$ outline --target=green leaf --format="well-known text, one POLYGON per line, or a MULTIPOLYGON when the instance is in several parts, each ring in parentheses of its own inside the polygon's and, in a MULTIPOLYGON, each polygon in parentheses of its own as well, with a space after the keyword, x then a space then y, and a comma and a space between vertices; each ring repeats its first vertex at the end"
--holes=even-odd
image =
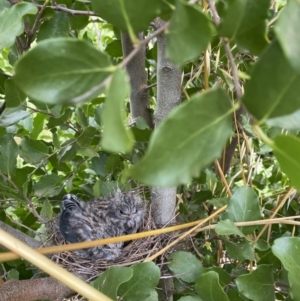
POLYGON ((133 136, 130 130, 125 128, 125 99, 129 93, 129 88, 128 83, 126 79, 126 74, 124 70, 118 69, 113 75, 113 77, 107 93, 107 98, 105 102, 105 106, 101 118, 103 125, 103 133, 101 142, 103 149, 113 152, 118 152, 125 153, 130 151, 133 145, 133 136))
POLYGON ((117 301, 117 293, 119 286, 123 283, 128 281, 132 278, 133 274, 133 269, 129 267, 125 267, 113 266, 108 268, 105 272, 100 274, 91 284, 94 287, 113 300, 117 301))
POLYGON ((91 45, 81 40, 62 38, 46 39, 29 51, 16 63, 14 81, 27 95, 36 100, 43 102, 55 104, 68 101, 75 102, 86 100, 92 99, 99 93, 100 89, 98 86, 109 74, 112 69, 109 64, 108 59, 105 55, 98 51, 91 45))
POLYGON ((154 132, 149 143, 148 149, 144 158, 133 167, 130 172, 133 177, 147 184, 155 186, 172 186, 183 183, 189 182, 191 177, 197 177, 203 167, 219 157, 224 146, 231 133, 231 115, 233 110, 228 97, 223 90, 216 88, 200 95, 196 95, 186 102, 174 109, 166 120, 161 123, 154 132))
POLYGON ((300 139, 294 136, 277 135, 272 146, 276 157, 277 157, 278 161, 283 172, 288 176, 291 181, 292 185, 299 189, 300 189, 300 176, 299 172, 300 168, 299 156, 300 148, 300 139))
MULTIPOLYGON (((225 8, 225 10, 220 13, 221 18, 219 27, 218 29, 221 36, 227 37, 231 39, 234 38, 238 30, 244 16, 244 14, 247 4, 248 0, 232 0, 230 1, 226 1, 225 8)), ((220 0, 219 4, 223 4, 222 0, 221 2, 220 0)))
POLYGON ((118 292, 118 294, 122 300, 127 301, 139 301, 143 300, 148 301, 158 301, 157 293, 155 289, 159 281, 160 275, 160 269, 152 262, 143 262, 145 263, 140 263, 130 266, 133 270, 133 277, 128 281, 120 285, 118 292))
POLYGON ((227 253, 232 257, 237 259, 241 261, 243 260, 247 260, 254 261, 255 259, 254 255, 254 251, 250 244, 251 243, 247 241, 243 241, 236 243, 232 242, 228 240, 224 240, 224 241, 226 248, 227 253))
POLYGON ((195 285, 195 289, 197 293, 202 300, 209 301, 229 301, 229 300, 227 296, 224 292, 219 282, 219 276, 216 272, 212 271, 211 271, 204 274, 200 277, 198 279, 195 285))
POLYGON ((9 79, 5 81, 5 94, 6 106, 9 107, 16 107, 20 106, 22 102, 26 99, 26 95, 18 89, 11 79, 9 79))
POLYGON ((11 113, 8 112, 10 111, 6 109, 0 117, 0 127, 7 127, 14 124, 18 123, 21 120, 27 118, 30 114, 30 112, 22 110, 18 110, 11 113))
POLYGON ((21 141, 20 144, 20 154, 23 159, 27 162, 34 163, 40 162, 48 157, 48 153, 49 151, 47 146, 42 142, 38 140, 31 139, 27 136, 24 136, 21 141))
POLYGON ((60 162, 67 162, 73 159, 77 155, 77 151, 78 151, 80 147, 79 146, 77 143, 74 143, 75 139, 72 139, 65 142, 58 154, 58 158, 60 162))
POLYGON ((77 138, 77 142, 80 147, 85 147, 89 146, 95 135, 96 135, 97 131, 95 128, 91 127, 86 127, 83 131, 81 135, 77 138))
POLYGON ((6 0, 1 0, 0 3, 0 11, 4 10, 6 8, 10 8, 12 6, 10 2, 6 0))
POLYGON ((252 271, 250 274, 238 276, 236 280, 236 283, 240 293, 246 297, 254 301, 275 301, 274 287, 273 270, 273 265, 259 265, 256 270, 252 271))
POLYGON ((241 237, 245 237, 244 233, 236 226, 235 225, 232 220, 226 219, 228 220, 220 221, 218 222, 216 226, 215 230, 218 235, 231 235, 231 234, 240 236, 241 237))
POLYGON ((63 124, 71 118, 72 114, 72 110, 69 108, 67 108, 63 110, 63 114, 61 116, 57 117, 50 117, 48 123, 47 122, 47 127, 50 129, 59 125, 61 125, 63 124))
POLYGON ((283 128, 289 130, 300 130, 300 122, 299 124, 300 116, 300 110, 298 110, 288 115, 282 116, 284 117, 279 117, 268 119, 266 122, 267 125, 271 127, 276 127, 283 128))
POLYGON ((236 34, 236 41, 239 48, 243 51, 249 50, 253 55, 259 55, 262 51, 268 44, 267 33, 267 23, 268 13, 270 5, 271 0, 248 0, 244 10, 243 16, 236 34))
POLYGON ((244 96, 242 100, 249 112, 262 124, 267 119, 287 115, 292 113, 300 108, 300 87, 299 83, 300 79, 300 75, 291 67, 284 54, 278 42, 275 41, 264 51, 259 60, 255 65, 251 73, 251 80, 246 83, 244 96))
POLYGON ((19 151, 18 147, 12 135, 10 134, 6 134, 0 138, 0 170, 11 178, 15 173, 17 161, 17 158, 19 151))
POLYGON ((45 115, 41 114, 37 114, 34 119, 33 124, 33 129, 30 133, 30 138, 35 139, 37 139, 39 135, 43 129, 45 117, 45 115))
POLYGON ((283 50, 290 64, 299 72, 300 70, 300 36, 299 32, 300 22, 299 18, 300 12, 300 2, 296 0, 291 0, 287 2, 287 3, 282 11, 281 10, 280 16, 276 23, 275 28, 276 35, 283 50))
POLYGON ((10 269, 7 275, 8 280, 19 280, 19 271, 15 269, 10 269))
POLYGON ((14 5, 8 9, 4 9, 0 14, 0 50, 5 47, 9 47, 13 45, 15 41, 16 37, 23 33, 24 29, 24 25, 23 16, 30 14, 36 14, 38 10, 32 3, 22 2, 14 5))
POLYGON ((300 300, 300 292, 299 288, 300 284, 300 280, 299 276, 300 270, 300 251, 299 253, 300 245, 300 237, 282 237, 275 240, 274 244, 272 247, 272 251, 276 257, 278 257, 282 263, 284 267, 288 272, 288 278, 290 286, 290 293, 293 300, 300 300))
POLYGON ((132 0, 122 0, 118 1, 112 0, 92 0, 92 6, 94 11, 99 14, 99 16, 123 31, 126 31, 131 33, 135 32, 136 33, 143 30, 147 29, 148 25, 155 17, 167 12, 171 10, 167 4, 160 0, 153 0, 150 2, 147 0, 138 0, 140 1, 132 0))
POLYGON ((100 153, 98 158, 93 158, 92 161, 92 168, 97 174, 98 175, 103 176, 103 177, 107 176, 108 172, 106 170, 105 166, 108 159, 107 155, 103 153, 100 153))
POLYGON ((182 280, 189 283, 193 283, 201 276, 203 269, 202 263, 198 260, 196 256, 189 252, 182 251, 178 251, 178 252, 173 253, 169 256, 169 260, 168 267, 173 273, 175 275, 182 280))
MULTIPOLYGON (((85 15, 74 15, 68 14, 69 23, 71 27, 72 30, 74 30, 78 31, 84 28, 88 25, 89 21, 89 16, 85 15)), ((71 5, 71 9, 75 10, 84 11, 88 11, 88 7, 83 3, 78 1, 76 1, 71 5)))
POLYGON ((213 267, 209 268, 206 268, 203 270, 203 274, 211 271, 216 272, 219 276, 219 281, 221 286, 223 287, 227 285, 231 282, 231 278, 230 274, 223 269, 219 267, 213 267))
MULTIPOLYGON (((262 219, 262 217, 259 198, 253 188, 245 186, 238 188, 234 193, 230 199, 226 210, 228 218, 235 222, 251 221, 256 220, 262 219)), ((242 227, 242 232, 247 235, 253 232, 258 226, 253 226, 251 227, 242 227)))
POLYGON ((46 39, 62 37, 68 37, 69 35, 69 26, 68 17, 66 13, 64 12, 54 12, 54 16, 49 20, 44 21, 41 26, 38 32, 37 37, 37 41, 39 42, 46 39))
POLYGON ((49 174, 51 175, 46 175, 41 177, 39 181, 33 186, 34 194, 35 196, 42 197, 52 197, 58 195, 62 190, 63 189, 62 180, 58 175, 54 174, 49 174))
POLYGON ((214 32, 213 26, 209 18, 197 8, 192 6, 181 0, 177 0, 176 9, 172 16, 168 30, 167 41, 166 56, 177 65, 180 66, 186 62, 200 56, 202 52, 206 49, 214 32))
POLYGON ((50 220, 52 218, 53 212, 51 204, 48 199, 45 199, 44 203, 43 201, 43 205, 40 213, 41 217, 45 219, 46 220, 50 220))

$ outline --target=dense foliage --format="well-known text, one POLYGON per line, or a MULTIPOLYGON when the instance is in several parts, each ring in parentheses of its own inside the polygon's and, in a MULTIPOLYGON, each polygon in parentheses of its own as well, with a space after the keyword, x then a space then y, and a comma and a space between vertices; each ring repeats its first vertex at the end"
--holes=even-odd
MULTIPOLYGON (((219 214, 209 220, 209 225, 195 231, 189 252, 179 251, 171 254, 167 266, 173 276, 174 300, 187 301, 300 300, 299 281, 300 242, 297 224, 293 217, 299 213, 298 191, 290 187, 300 188, 299 138, 300 80, 300 3, 296 0, 227 0, 209 1, 135 0, 117 1, 109 0, 75 1, 71 0, 24 2, 13 4, 6 0, 0 0, 0 195, 0 220, 39 240, 45 240, 45 222, 58 213, 63 194, 73 193, 85 200, 109 194, 115 189, 129 190, 141 185, 169 187, 177 186, 177 203, 181 221, 190 222, 206 218, 219 209, 219 214), (120 31, 127 32, 137 48, 143 43, 137 37, 137 32, 144 31, 149 39, 146 52, 146 65, 151 115, 156 108, 157 56, 157 34, 150 21, 159 17, 166 21, 166 57, 182 70, 182 101, 155 130, 141 117, 132 121, 128 99, 130 87, 124 68, 128 62, 123 58, 120 31), (235 152, 228 156, 229 151, 231 146, 235 152)), ((91 283, 115 301, 119 295, 124 300, 158 300, 156 287, 160 277, 160 269, 152 261, 127 267, 111 267, 91 283)), ((1 263, 0 271, 5 279, 30 279, 35 273, 26 261, 17 260, 1 263)), ((144 198, 151 198, 147 191, 144 198)))

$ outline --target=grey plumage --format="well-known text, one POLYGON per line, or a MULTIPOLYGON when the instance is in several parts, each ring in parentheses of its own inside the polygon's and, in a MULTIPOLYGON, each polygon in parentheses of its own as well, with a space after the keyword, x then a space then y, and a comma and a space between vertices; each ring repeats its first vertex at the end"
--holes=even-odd
MULTIPOLYGON (((134 233, 139 229, 143 221, 145 211, 144 204, 140 197, 135 193, 131 192, 123 193, 119 191, 112 196, 96 199, 88 202, 84 202, 78 199, 75 195, 69 194, 65 196, 61 207, 60 224, 60 231, 64 237, 69 242, 82 242, 134 233)), ((103 246, 99 246, 88 249, 73 251, 79 256, 85 258, 99 258, 107 260, 113 260, 120 255, 124 243, 116 243, 103 246)))

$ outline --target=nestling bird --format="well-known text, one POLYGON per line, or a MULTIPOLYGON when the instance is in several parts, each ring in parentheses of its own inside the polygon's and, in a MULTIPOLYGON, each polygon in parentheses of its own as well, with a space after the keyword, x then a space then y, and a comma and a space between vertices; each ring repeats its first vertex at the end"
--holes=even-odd
MULTIPOLYGON (((104 238, 119 236, 127 234, 136 233, 142 224, 145 212, 145 208, 142 200, 135 192, 125 192, 117 191, 113 196, 109 196, 93 200, 88 202, 84 202, 80 200, 74 195, 68 194, 64 197, 61 209, 60 222, 59 228, 61 233, 67 241, 73 243, 78 242, 89 241, 104 238)), ((74 251, 77 255, 84 258, 97 259, 113 260, 120 255, 124 243, 120 243, 112 244, 74 251)))

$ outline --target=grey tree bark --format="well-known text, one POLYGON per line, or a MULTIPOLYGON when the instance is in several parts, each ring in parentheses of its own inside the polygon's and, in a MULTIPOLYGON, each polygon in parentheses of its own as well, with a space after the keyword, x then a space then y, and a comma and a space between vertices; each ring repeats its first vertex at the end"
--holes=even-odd
MULTIPOLYGON (((166 51, 166 37, 164 33, 157 37, 158 56, 157 67, 157 100, 156 109, 154 113, 154 121, 155 127, 168 116, 171 110, 181 102, 181 71, 173 64, 168 60, 167 60, 165 55, 166 51)), ((152 216, 154 217, 156 226, 162 226, 171 222, 174 217, 176 205, 176 187, 166 188, 152 187, 152 216)), ((164 25, 165 22, 158 18, 153 21, 154 28, 157 29, 164 25)))
MULTIPOLYGON (((125 68, 128 74, 129 74, 131 90, 130 98, 131 118, 131 124, 135 123, 136 119, 139 117, 143 117, 151 129, 153 125, 151 114, 149 108, 149 93, 147 87, 147 75, 145 69, 145 61, 146 45, 143 45, 140 50, 134 58, 127 64, 125 68)), ((121 33, 121 37, 123 53, 124 57, 128 56, 128 55, 134 48, 129 36, 127 33, 121 33)), ((144 36, 144 33, 138 33, 138 39, 143 40, 144 36)))

